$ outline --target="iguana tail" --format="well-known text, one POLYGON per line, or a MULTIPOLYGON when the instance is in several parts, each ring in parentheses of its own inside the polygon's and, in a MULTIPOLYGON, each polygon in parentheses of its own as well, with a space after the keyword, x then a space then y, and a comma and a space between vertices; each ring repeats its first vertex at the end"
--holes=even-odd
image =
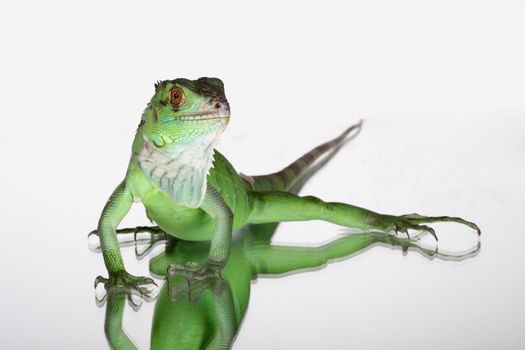
POLYGON ((252 184, 252 186, 255 191, 287 191, 302 177, 320 157, 331 151, 335 150, 344 145, 348 135, 355 130, 360 131, 362 124, 362 120, 359 123, 350 127, 344 131, 341 135, 334 139, 318 146, 278 172, 266 175, 252 177, 241 174, 244 178, 247 178, 252 184))

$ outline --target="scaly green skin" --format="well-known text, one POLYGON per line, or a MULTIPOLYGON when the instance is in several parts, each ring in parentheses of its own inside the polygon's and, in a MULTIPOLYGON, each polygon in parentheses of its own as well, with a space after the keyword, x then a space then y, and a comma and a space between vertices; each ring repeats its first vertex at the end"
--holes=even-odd
POLYGON ((133 201, 141 201, 145 206, 148 217, 167 233, 179 239, 193 241, 212 240, 208 258, 203 262, 191 262, 169 265, 168 277, 178 274, 186 275, 188 279, 202 280, 214 275, 219 276, 230 255, 233 230, 250 223, 255 224, 320 219, 344 226, 369 230, 406 232, 410 229, 427 231, 436 237, 434 231, 423 223, 442 221, 451 221, 465 224, 479 232, 477 225, 462 219, 450 217, 426 217, 415 214, 400 216, 383 215, 366 209, 343 203, 330 203, 311 196, 301 197, 289 191, 320 156, 341 146, 351 131, 357 129, 361 124, 350 128, 337 138, 314 149, 279 172, 264 176, 240 176, 230 163, 219 152, 215 152, 212 169, 205 160, 210 158, 218 138, 229 120, 229 106, 225 96, 222 81, 214 78, 201 78, 194 81, 179 79, 157 83, 155 94, 143 114, 133 145, 132 155, 125 178, 112 194, 103 211, 97 229, 109 278, 97 277, 96 283, 103 282, 107 290, 115 286, 134 288, 153 282, 150 278, 130 276, 125 270, 116 235, 117 226, 129 210, 133 201), (208 178, 201 176, 209 171, 208 178))

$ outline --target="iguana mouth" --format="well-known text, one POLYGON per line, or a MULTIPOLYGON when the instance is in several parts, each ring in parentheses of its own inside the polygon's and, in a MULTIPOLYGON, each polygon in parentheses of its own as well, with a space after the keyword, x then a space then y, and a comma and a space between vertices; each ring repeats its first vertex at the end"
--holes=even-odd
POLYGON ((183 121, 200 120, 198 121, 205 120, 220 119, 224 119, 229 118, 229 115, 223 115, 222 113, 210 112, 200 112, 202 113, 187 114, 182 116, 181 115, 179 119, 183 121))
POLYGON ((211 111, 208 111, 204 112, 200 112, 190 113, 180 116, 177 118, 169 118, 162 121, 161 123, 166 123, 171 122, 175 120, 186 121, 196 121, 213 120, 228 119, 231 117, 228 115, 226 115, 220 112, 211 111))

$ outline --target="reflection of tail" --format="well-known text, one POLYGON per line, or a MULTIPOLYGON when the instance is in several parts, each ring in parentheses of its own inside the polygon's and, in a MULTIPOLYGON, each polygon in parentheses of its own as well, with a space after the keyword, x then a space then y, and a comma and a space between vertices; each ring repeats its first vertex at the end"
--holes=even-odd
POLYGON ((362 120, 359 123, 350 127, 344 131, 341 135, 334 139, 318 146, 295 161, 280 171, 272 174, 250 177, 253 187, 255 191, 286 191, 290 189, 303 174, 323 155, 342 146, 348 140, 347 137, 351 132, 355 130, 360 131, 362 124, 362 120))

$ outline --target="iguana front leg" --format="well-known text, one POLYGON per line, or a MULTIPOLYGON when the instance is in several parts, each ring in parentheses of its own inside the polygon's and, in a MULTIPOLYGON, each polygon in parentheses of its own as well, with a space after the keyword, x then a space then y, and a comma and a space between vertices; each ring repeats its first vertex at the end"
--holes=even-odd
POLYGON ((480 230, 476 224, 457 217, 440 216, 436 217, 429 217, 413 214, 397 216, 380 214, 363 208, 343 203, 329 203, 312 196, 302 197, 287 192, 270 191, 266 192, 253 192, 254 204, 252 213, 248 221, 255 224, 273 222, 314 220, 324 220, 343 226, 369 230, 379 230, 385 232, 402 232, 408 234, 408 230, 425 231, 433 235, 437 241, 437 236, 432 228, 423 224, 437 222, 454 222, 466 225, 480 234, 480 230))
POLYGON ((109 274, 109 278, 98 276, 95 281, 95 287, 100 283, 104 284, 106 290, 113 288, 124 288, 128 293, 135 290, 142 295, 146 293, 147 289, 143 285, 156 284, 151 278, 134 276, 129 274, 125 269, 116 233, 117 226, 128 212, 133 202, 133 198, 124 181, 114 190, 114 191, 105 206, 98 224, 97 233, 99 237, 104 260, 107 269, 109 274))
POLYGON ((233 214, 220 194, 214 187, 208 184, 204 201, 201 207, 214 221, 214 234, 211 243, 210 251, 207 259, 204 263, 188 262, 184 265, 178 265, 172 264, 168 266, 168 280, 176 274, 181 274, 186 276, 189 282, 193 279, 202 280, 212 276, 219 276, 230 254, 232 239, 232 232, 233 214))

